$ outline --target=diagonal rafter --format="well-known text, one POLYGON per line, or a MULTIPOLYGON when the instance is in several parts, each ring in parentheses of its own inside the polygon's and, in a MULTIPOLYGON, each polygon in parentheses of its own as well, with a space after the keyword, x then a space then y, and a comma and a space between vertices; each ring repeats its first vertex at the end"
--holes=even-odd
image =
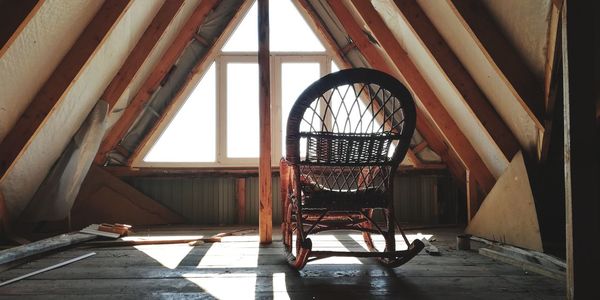
POLYGON ((100 147, 95 159, 95 164, 102 164, 106 158, 106 156, 122 139, 138 117, 153 94, 186 47, 190 40, 194 38, 194 34, 210 12, 220 2, 217 0, 203 0, 198 6, 182 28, 180 33, 169 48, 162 57, 122 115, 112 128, 100 147))
POLYGON ((482 6, 484 5, 481 1, 471 0, 446 0, 452 11, 460 21, 484 54, 490 64, 494 66, 494 70, 504 83, 510 90, 518 102, 529 115, 535 123, 538 128, 543 129, 542 119, 544 107, 544 100, 543 89, 531 71, 526 67, 526 64, 499 27, 494 22, 488 11, 482 6))
POLYGON ((120 0, 108 0, 102 6, 96 15, 84 30, 75 43, 59 64, 53 73, 33 99, 13 128, 0 144, 0 178, 4 177, 29 144, 55 107, 59 105, 64 96, 70 90, 71 84, 94 56, 104 43, 112 30, 121 18, 131 2, 120 0))
MULTIPOLYGON (((445 74, 448 79, 458 91, 474 116, 486 130, 488 135, 492 138, 509 161, 516 154, 520 147, 516 138, 475 82, 426 15, 415 1, 407 0, 394 0, 395 4, 413 32, 418 37, 420 41, 445 74)), ((357 0, 352 2, 358 7, 364 6, 365 4, 359 4, 357 0)))
POLYGON ((118 72, 114 77, 103 93, 101 99, 105 101, 109 104, 109 108, 112 113, 115 105, 140 68, 156 45, 158 41, 165 31, 168 26, 183 4, 183 0, 171 0, 165 2, 161 7, 123 64, 118 72))
MULTIPOLYGON (((495 179, 474 148, 445 109, 439 100, 408 56, 374 8, 370 3, 362 2, 361 8, 357 11, 376 36, 382 47, 393 63, 406 83, 416 96, 417 103, 425 109, 433 122, 440 130, 445 139, 470 171, 474 173, 477 182, 486 195, 495 184, 495 179)), ((386 61, 375 47, 354 18, 351 12, 342 2, 329 0, 328 2, 347 32, 366 58, 377 58, 381 61, 377 65, 385 68, 384 70, 391 74, 398 74, 388 66, 386 61)))

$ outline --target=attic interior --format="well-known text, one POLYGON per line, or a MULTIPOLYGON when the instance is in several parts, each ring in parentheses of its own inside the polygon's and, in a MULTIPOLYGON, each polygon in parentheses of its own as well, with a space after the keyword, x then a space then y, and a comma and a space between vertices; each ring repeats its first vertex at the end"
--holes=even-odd
MULTIPOLYGON (((198 298, 331 298, 335 297, 431 299, 584 298, 595 293, 600 212, 598 188, 600 104, 600 23, 598 1, 544 0, 288 0, 107 0, 101 1, 31 0, 0 0, 0 218, 1 222, 0 287, 1 297, 198 298), (403 159, 393 171, 390 198, 398 229, 395 242, 400 251, 415 240, 424 241, 424 250, 400 267, 391 268, 368 257, 340 256, 311 261, 300 271, 289 266, 283 251, 286 237, 286 168, 280 168, 280 158, 289 157, 288 116, 300 94, 316 80, 333 72, 364 67, 387 73, 406 88, 416 108, 416 126, 403 159), (98 224, 125 230, 110 238, 98 224), (95 224, 94 234, 79 231, 95 224)), ((315 233, 313 243, 323 251, 368 250, 368 240, 358 232, 315 233)))

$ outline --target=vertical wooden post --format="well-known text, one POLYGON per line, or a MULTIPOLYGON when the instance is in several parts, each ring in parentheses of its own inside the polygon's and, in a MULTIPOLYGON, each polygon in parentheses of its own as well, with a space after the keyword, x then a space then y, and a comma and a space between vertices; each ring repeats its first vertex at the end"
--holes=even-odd
POLYGON ((479 207, 478 200, 477 189, 477 185, 474 177, 472 172, 468 169, 466 171, 466 181, 467 215, 467 223, 471 223, 470 222, 476 213, 479 207))
POLYGON ((270 244, 272 241, 272 195, 271 150, 270 89, 270 74, 269 31, 269 4, 268 0, 258 0, 258 30, 259 50, 258 54, 259 74, 259 101, 260 135, 259 179, 259 234, 261 244, 270 244))
POLYGON ((246 187, 246 178, 237 178, 236 181, 236 194, 237 206, 238 216, 237 221, 238 219, 238 224, 245 224, 245 217, 246 199, 245 195, 246 187))
POLYGON ((600 41, 597 17, 598 5, 597 1, 565 1, 563 6, 562 25, 563 74, 564 150, 566 231, 567 293, 567 299, 586 298, 597 293, 598 280, 597 275, 600 260, 598 254, 600 230, 599 226, 600 210, 598 188, 598 122, 596 118, 598 97, 597 93, 599 48, 600 41))

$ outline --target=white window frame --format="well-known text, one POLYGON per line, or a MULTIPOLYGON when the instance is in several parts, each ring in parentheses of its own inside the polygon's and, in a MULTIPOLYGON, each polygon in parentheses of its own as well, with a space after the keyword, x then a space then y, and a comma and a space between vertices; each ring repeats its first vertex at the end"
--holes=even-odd
MULTIPOLYGON (((132 161, 132 167, 159 167, 163 168, 176 167, 210 167, 214 168, 225 167, 257 167, 259 158, 231 158, 227 157, 227 83, 227 63, 257 63, 257 52, 222 52, 215 58, 216 86, 216 139, 215 143, 216 161, 212 162, 148 162, 143 160, 151 148, 160 139, 160 133, 150 139, 138 156, 132 161)), ((272 52, 270 56, 271 74, 271 139, 272 155, 271 160, 272 166, 277 166, 282 155, 283 150, 281 145, 285 128, 281 127, 282 118, 287 117, 282 115, 282 96, 281 67, 283 63, 320 63, 320 77, 331 72, 332 57, 325 52, 272 52)), ((179 104, 172 110, 176 113, 169 113, 174 117, 191 92, 181 94, 181 99, 174 99, 179 104)), ((159 128, 163 133, 171 122, 170 121, 159 128)))

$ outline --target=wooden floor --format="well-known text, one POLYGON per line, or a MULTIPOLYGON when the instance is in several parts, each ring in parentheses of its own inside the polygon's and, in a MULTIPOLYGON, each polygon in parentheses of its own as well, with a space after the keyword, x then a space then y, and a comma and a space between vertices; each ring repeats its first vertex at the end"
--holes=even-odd
MULTIPOLYGON (((52 270, 0 288, 0 298, 53 299, 123 299, 175 298, 242 299, 264 298, 293 299, 365 299, 369 298, 422 299, 564 299, 565 287, 563 282, 524 271, 520 268, 501 263, 480 255, 474 250, 467 251, 455 250, 455 240, 459 229, 415 229, 407 232, 410 238, 435 237, 433 243, 440 251, 442 256, 430 256, 424 251, 407 264, 395 269, 387 269, 380 266, 372 259, 334 258, 313 262, 299 272, 288 267, 282 254, 280 237, 276 236, 273 245, 260 247, 255 233, 224 238, 220 243, 204 244, 192 247, 186 244, 106 248, 79 247, 55 253, 1 273, 0 280, 4 281, 91 252, 96 255, 58 269, 52 270)), ((334 235, 325 233, 313 239, 313 246, 322 249, 362 249, 362 241, 357 234, 345 232, 334 235)), ((191 230, 187 228, 169 229, 138 230, 136 234, 145 238, 164 236, 187 239, 190 235, 206 237, 232 228, 191 230)))

